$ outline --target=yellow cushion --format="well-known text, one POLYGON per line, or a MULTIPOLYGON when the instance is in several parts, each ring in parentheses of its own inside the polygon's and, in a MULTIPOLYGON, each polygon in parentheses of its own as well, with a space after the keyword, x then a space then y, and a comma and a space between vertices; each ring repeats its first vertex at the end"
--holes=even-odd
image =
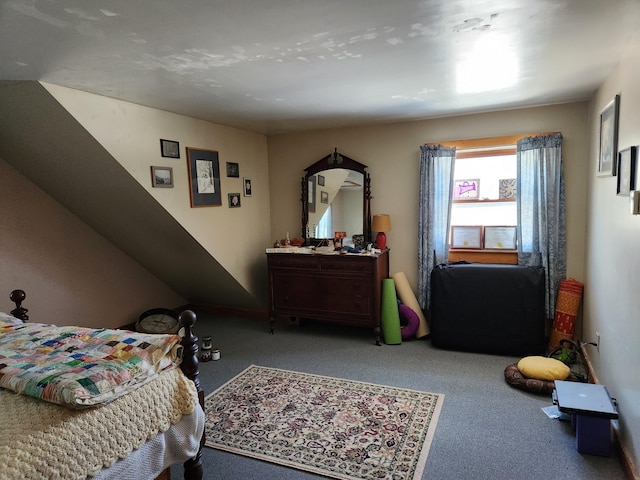
POLYGON ((517 367, 524 376, 535 379, 552 381, 550 380, 564 380, 570 375, 570 368, 562 362, 556 359, 540 356, 530 356, 522 358, 518 363, 517 367))

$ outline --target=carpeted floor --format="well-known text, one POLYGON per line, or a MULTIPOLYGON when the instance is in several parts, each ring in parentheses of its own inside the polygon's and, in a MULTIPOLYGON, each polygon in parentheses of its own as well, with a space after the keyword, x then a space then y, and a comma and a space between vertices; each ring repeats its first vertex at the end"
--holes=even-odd
POLYGON ((420 480, 444 397, 436 394, 253 365, 206 397, 206 446, 344 480, 362 480, 387 478, 397 480, 420 480))
MULTIPOLYGON (((423 480, 472 480, 607 479, 625 479, 617 452, 608 457, 583 455, 576 451, 574 433, 568 423, 548 418, 540 408, 553 405, 551 399, 512 388, 504 382, 503 369, 518 358, 435 349, 426 339, 408 341, 400 345, 375 346, 369 330, 304 321, 299 328, 288 325, 286 319, 278 320, 274 336, 269 334, 267 321, 200 314, 195 333, 200 337, 212 335, 214 346, 221 350, 220 360, 200 364, 200 378, 205 394, 209 394, 252 364, 376 384, 444 394, 445 398, 422 477, 423 480)), ((282 480, 307 480, 326 477, 284 466, 206 447, 203 455, 206 480, 262 480, 268 478, 282 480)), ((172 467, 172 479, 182 479, 181 467, 172 467)))

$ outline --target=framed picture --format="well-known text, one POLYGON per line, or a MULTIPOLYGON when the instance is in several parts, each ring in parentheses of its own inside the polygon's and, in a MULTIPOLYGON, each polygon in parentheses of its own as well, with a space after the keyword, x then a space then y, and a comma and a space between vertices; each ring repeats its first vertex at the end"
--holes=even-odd
POLYGON ((453 200, 479 199, 479 179, 465 179, 463 180, 454 180, 453 200))
POLYGON ((240 193, 229 193, 228 196, 229 208, 237 208, 241 206, 241 204, 240 193))
POLYGON ((245 197, 251 197, 252 195, 252 181, 250 178, 246 177, 244 178, 243 179, 243 193, 245 197))
POLYGON ((162 157, 180 158, 179 146, 179 142, 164 139, 160 139, 161 149, 161 153, 162 157))
POLYGON ((617 159, 618 123, 620 95, 616 95, 614 99, 608 103, 600 113, 600 127, 599 152, 598 175, 603 176, 612 176, 616 175, 617 159))
POLYGON ((324 204, 328 204, 328 192, 326 191, 321 191, 320 194, 321 192, 320 202, 324 204))
POLYGON ((451 226, 451 241, 450 248, 455 249, 482 249, 482 240, 483 226, 451 226))
POLYGON ((226 163, 227 173, 227 177, 232 177, 239 178, 239 164, 234 162, 228 162, 226 163))
POLYGON ((325 186, 325 177, 322 175, 318 175, 317 178, 317 182, 318 186, 325 186))
POLYGON ((189 174, 189 179, 191 203, 191 207, 219 206, 222 204, 221 198, 219 160, 217 151, 197 149, 187 147, 187 162, 189 174))
POLYGON ((618 173, 617 180, 617 195, 624 196, 629 196, 631 190, 635 190, 636 186, 635 180, 636 172, 636 166, 637 148, 633 146, 619 152, 618 157, 618 164, 617 169, 618 173))
POLYGON ((484 226, 484 249, 503 249, 516 250, 516 226, 484 226))
POLYGON ((172 167, 151 166, 152 187, 157 188, 174 188, 173 178, 172 167))
POLYGON ((315 213, 316 209, 316 177, 311 175, 308 179, 308 213, 315 213))

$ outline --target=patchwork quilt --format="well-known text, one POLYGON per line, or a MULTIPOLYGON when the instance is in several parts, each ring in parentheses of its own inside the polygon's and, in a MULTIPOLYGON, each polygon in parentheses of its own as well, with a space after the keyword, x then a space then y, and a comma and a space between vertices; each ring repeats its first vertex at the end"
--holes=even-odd
POLYGON ((155 378, 159 372, 176 367, 180 361, 181 348, 179 336, 136 333, 124 330, 87 328, 33 323, 25 323, 6 314, 0 314, 0 387, 43 400, 72 408, 84 408, 108 403, 155 378))

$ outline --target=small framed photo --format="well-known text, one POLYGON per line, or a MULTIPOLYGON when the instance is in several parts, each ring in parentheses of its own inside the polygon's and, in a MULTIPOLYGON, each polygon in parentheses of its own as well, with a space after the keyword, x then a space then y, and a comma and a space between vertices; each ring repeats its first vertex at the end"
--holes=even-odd
POLYGON ((465 179, 461 180, 454 180, 453 200, 475 200, 479 198, 479 179, 465 179))
POLYGON ((226 163, 227 171, 227 177, 232 177, 239 178, 239 164, 234 162, 228 162, 226 163))
POLYGON ((325 177, 322 175, 318 175, 317 178, 317 184, 320 186, 325 186, 325 177))
POLYGON ((634 146, 620 151, 618 158, 618 164, 617 168, 618 172, 617 181, 617 195, 622 196, 629 196, 631 190, 636 190, 636 166, 637 148, 634 146))
POLYGON ((499 249, 516 250, 516 226, 484 226, 484 249, 499 249))
POLYGON ((320 194, 320 202, 324 204, 328 204, 328 192, 326 191, 321 191, 320 194))
POLYGON ((152 187, 157 188, 173 188, 174 186, 172 168, 170 167, 155 166, 151 166, 152 187))
POLYGON ((176 158, 180 158, 179 143, 180 142, 163 139, 160 139, 161 149, 161 153, 162 157, 176 158))
POLYGON ((451 226, 451 239, 450 248, 455 249, 482 249, 482 240, 483 226, 451 226))
POLYGON ((237 208, 241 206, 241 204, 240 193, 229 193, 228 196, 229 208, 237 208))
POLYGON ((245 197, 251 197, 252 195, 252 182, 251 178, 247 177, 243 178, 243 193, 245 197))
POLYGON ((600 114, 600 126, 598 176, 615 176, 617 164, 618 123, 620 95, 616 95, 604 108, 600 114))

